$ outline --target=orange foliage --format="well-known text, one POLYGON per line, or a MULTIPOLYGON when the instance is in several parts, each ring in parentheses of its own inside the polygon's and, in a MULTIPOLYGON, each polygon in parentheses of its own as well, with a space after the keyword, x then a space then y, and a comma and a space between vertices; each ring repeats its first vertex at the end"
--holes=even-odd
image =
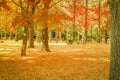
POLYGON ((11 25, 10 29, 10 33, 11 32, 14 34, 18 34, 18 33, 13 25, 12 27, 11 25))
MULTIPOLYGON (((6 10, 11 12, 12 8, 11 10, 10 6, 8 6, 7 2, 4 0, 1 2, 0 3, 0 8, 2 7, 6 10)), ((0 10, 1 10, 2 9, 0 9, 0 10)))
POLYGON ((53 0, 41 0, 45 3, 48 3, 52 1, 53 0))
POLYGON ((32 1, 30 1, 25 3, 28 4, 28 5, 36 7, 38 5, 32 1))
POLYGON ((4 4, 3 7, 5 9, 8 11, 11 11, 11 8, 6 4, 4 4))

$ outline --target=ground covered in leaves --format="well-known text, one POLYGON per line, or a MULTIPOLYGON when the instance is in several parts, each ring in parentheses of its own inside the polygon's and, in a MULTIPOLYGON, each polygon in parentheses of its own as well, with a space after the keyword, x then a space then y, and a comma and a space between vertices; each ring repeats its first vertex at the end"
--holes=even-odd
POLYGON ((21 46, 18 41, 16 44, 15 42, 13 43, 8 44, 8 42, 6 43, 0 43, 0 80, 108 80, 109 68, 109 63, 110 45, 108 44, 100 43, 102 44, 92 43, 83 44, 75 45, 77 44, 71 45, 52 45, 50 46, 51 52, 41 52, 40 47, 39 45, 36 45, 36 48, 31 49, 27 49, 27 56, 25 57, 21 57, 20 54, 21 46))

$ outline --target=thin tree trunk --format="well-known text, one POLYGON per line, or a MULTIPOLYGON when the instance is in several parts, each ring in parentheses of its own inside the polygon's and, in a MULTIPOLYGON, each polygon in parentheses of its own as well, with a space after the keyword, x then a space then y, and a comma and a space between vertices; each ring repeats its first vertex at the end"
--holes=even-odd
POLYGON ((87 30, 88 24, 87 26, 88 22, 88 9, 87 11, 88 5, 88 0, 85 0, 85 7, 86 5, 85 14, 85 23, 83 36, 83 44, 86 44, 87 40, 87 30))
POLYGON ((110 57, 111 55, 110 60, 110 69, 109 80, 120 80, 120 0, 109 0, 110 7, 111 13, 111 25, 112 23, 111 28, 111 54, 110 57))
POLYGON ((7 39, 7 32, 5 28, 4 38, 5 42, 7 39))
POLYGON ((15 34, 15 42, 19 41, 18 40, 18 34, 15 34))
POLYGON ((56 43, 58 43, 58 41, 61 41, 61 31, 58 30, 56 33, 56 43))
POLYGON ((28 28, 26 27, 24 27, 24 30, 23 41, 22 45, 21 56, 26 56, 26 50, 27 44, 28 36, 27 32, 28 34, 28 28))
POLYGON ((2 31, 0 32, 1 40, 3 40, 3 38, 2 31))
POLYGON ((72 0, 74 1, 74 13, 73 17, 74 17, 73 30, 73 37, 72 42, 76 41, 75 40, 75 36, 76 38, 75 33, 76 21, 76 0, 72 0))
POLYGON ((108 39, 108 34, 106 29, 105 31, 105 43, 107 43, 108 39))
POLYGON ((97 42, 100 43, 101 41, 101 32, 99 27, 97 30, 97 42))
POLYGON ((93 34, 93 30, 91 26, 90 35, 91 43, 93 40, 92 39, 93 37, 92 32, 93 34))
POLYGON ((66 31, 66 42, 69 43, 69 39, 68 28, 66 31))
POLYGON ((59 31, 57 29, 56 34, 56 43, 58 43, 59 39, 59 31))
POLYGON ((80 28, 78 26, 78 31, 77 40, 78 44, 80 41, 80 28))
POLYGON ((101 27, 100 29, 101 23, 101 0, 99 0, 99 9, 98 18, 99 20, 98 21, 98 25, 97 38, 97 42, 100 43, 101 41, 101 29, 100 31, 101 27))
POLYGON ((82 39, 83 40, 83 44, 86 44, 87 40, 87 30, 85 28, 82 39))
POLYGON ((41 27, 38 26, 37 29, 37 35, 36 40, 37 42, 41 42, 41 34, 42 30, 41 32, 41 27))
POLYGON ((49 35, 49 40, 51 43, 53 39, 52 36, 52 32, 50 32, 49 35))
POLYGON ((13 35, 11 31, 10 33, 10 40, 14 39, 13 38, 13 35))

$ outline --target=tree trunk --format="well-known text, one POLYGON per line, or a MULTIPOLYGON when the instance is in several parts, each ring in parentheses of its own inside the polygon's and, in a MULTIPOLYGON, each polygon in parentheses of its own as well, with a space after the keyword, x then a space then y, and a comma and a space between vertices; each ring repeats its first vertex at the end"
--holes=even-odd
MULTIPOLYGON (((36 47, 34 46, 34 28, 33 25, 32 25, 29 27, 29 45, 28 46, 29 48, 33 48, 36 47)), ((31 23, 32 24, 32 23, 31 23)))
POLYGON ((100 28, 98 26, 97 33, 97 42, 100 43, 101 41, 101 35, 100 28))
POLYGON ((49 36, 49 40, 51 43, 53 39, 52 35, 52 32, 50 31, 49 36))
POLYGON ((2 32, 1 30, 0 35, 1 40, 3 40, 3 37, 2 32))
MULTIPOLYGON (((29 46, 27 47, 32 48, 36 47, 34 45, 34 25, 33 24, 34 20, 32 20, 30 21, 29 34, 29 46)), ((35 12, 35 7, 33 5, 31 8, 31 15, 30 13, 31 17, 35 12)))
POLYGON ((108 39, 108 34, 106 29, 105 31, 105 43, 107 43, 108 39))
POLYGON ((41 51, 51 51, 49 50, 48 41, 48 29, 47 24, 42 30, 42 46, 41 51))
POLYGON ((28 34, 27 35, 28 31, 28 28, 26 27, 24 27, 24 31, 23 40, 21 53, 21 56, 26 56, 26 48, 27 44, 28 34))
POLYGON ((19 41, 18 40, 18 34, 15 34, 15 42, 19 41))
POLYGON ((77 38, 77 42, 79 45, 80 39, 80 27, 78 27, 78 29, 77 34, 78 32, 77 38))
POLYGON ((68 28, 66 31, 66 42, 69 43, 69 39, 68 28))
POLYGON ((75 33, 76 21, 76 0, 72 0, 74 1, 74 12, 73 19, 74 17, 73 29, 73 37, 72 42, 76 41, 75 40, 75 36, 76 38, 75 33))
POLYGON ((112 23, 111 28, 111 50, 110 65, 110 69, 109 80, 120 80, 120 0, 109 0, 110 7, 111 13, 111 25, 112 23))
POLYGON ((86 44, 87 40, 87 32, 88 24, 87 26, 88 22, 88 9, 87 11, 88 5, 88 0, 85 0, 85 7, 86 5, 85 14, 85 23, 83 36, 83 44, 86 44))
POLYGON ((59 32, 56 28, 56 43, 58 43, 59 39, 59 32))
POLYGON ((101 41, 101 32, 100 28, 101 24, 101 0, 99 0, 99 9, 98 18, 99 20, 98 21, 98 25, 97 38, 97 42, 100 43, 101 41))
POLYGON ((13 35, 11 31, 10 33, 10 40, 14 39, 13 38, 13 35))
POLYGON ((87 40, 87 30, 85 28, 82 39, 83 41, 82 40, 83 44, 86 44, 87 40))
POLYGON ((7 30, 5 28, 4 37, 5 42, 7 39, 7 30))
POLYGON ((92 41, 93 38, 93 34, 92 36, 93 30, 92 26, 90 32, 90 39, 92 43, 93 39, 92 41))
POLYGON ((61 42, 61 31, 57 30, 56 33, 56 42, 57 44, 60 40, 61 42))
POLYGON ((42 30, 41 32, 41 27, 38 26, 37 28, 37 32, 36 36, 37 34, 36 40, 37 42, 41 42, 41 34, 42 30))
POLYGON ((44 51, 51 51, 49 50, 48 41, 48 14, 49 12, 50 4, 52 0, 47 0, 49 1, 45 1, 44 4, 44 8, 42 10, 44 11, 41 13, 42 23, 43 21, 42 26, 42 46, 41 50, 44 51))

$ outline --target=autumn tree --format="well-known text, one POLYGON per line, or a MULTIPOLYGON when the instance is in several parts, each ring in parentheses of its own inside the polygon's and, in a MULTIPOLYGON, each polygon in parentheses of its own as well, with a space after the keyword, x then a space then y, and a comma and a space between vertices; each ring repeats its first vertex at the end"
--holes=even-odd
POLYGON ((9 24, 10 21, 8 20, 10 19, 9 14, 11 12, 11 8, 8 6, 7 1, 8 0, 0 0, 0 13, 1 13, 0 17, 0 21, 1 35, 1 39, 3 39, 3 34, 4 34, 4 40, 7 40, 7 34, 9 31, 9 26, 8 28, 9 24), (1 16, 2 15, 4 16, 1 16), (4 33, 3 33, 3 32, 4 32, 4 33))
POLYGON ((104 17, 104 20, 102 20, 104 23, 104 40, 105 38, 104 42, 107 43, 110 36, 110 24, 111 26, 110 17, 110 9, 107 1, 105 1, 103 5, 103 7, 107 7, 105 8, 104 9, 101 15, 104 17))
POLYGON ((85 0, 85 8, 86 6, 85 11, 85 23, 83 36, 83 44, 86 44, 87 40, 87 34, 88 22, 88 0, 85 0))
POLYGON ((29 30, 29 43, 28 47, 30 48, 34 48, 35 47, 34 44, 34 24, 33 26, 34 22, 34 18, 32 16, 36 15, 35 14, 35 9, 37 5, 35 4, 38 3, 34 1, 36 0, 32 0, 27 3, 30 5, 30 16, 32 17, 30 21, 29 30))
POLYGON ((52 0, 42 0, 44 8, 43 6, 41 15, 42 19, 42 23, 43 21, 42 26, 42 49, 40 50, 45 51, 51 51, 49 50, 48 41, 48 16, 50 5, 50 4, 52 0))
POLYGON ((120 80, 120 31, 119 33, 120 27, 120 0, 108 0, 108 1, 110 5, 111 19, 111 50, 110 65, 110 69, 109 80, 120 80))
POLYGON ((48 43, 48 38, 49 40, 48 35, 48 25, 49 13, 50 9, 55 5, 62 1, 62 0, 55 1, 53 0, 42 0, 42 6, 43 6, 41 10, 41 14, 40 12, 42 23, 41 22, 42 25, 42 29, 41 27, 42 31, 42 46, 41 50, 44 51, 50 51, 48 43))
MULTIPOLYGON (((23 41, 22 45, 21 56, 25 56, 26 54, 26 50, 28 38, 28 31, 30 27, 30 31, 31 35, 32 35, 32 37, 31 36, 30 39, 31 40, 31 38, 32 38, 33 40, 33 36, 32 34, 34 33, 32 33, 31 32, 32 32, 31 29, 32 28, 33 30, 33 23, 32 25, 33 19, 33 17, 32 17, 34 13, 35 5, 36 7, 39 2, 39 0, 29 0, 21 1, 23 0, 16 1, 12 0, 13 3, 19 7, 20 11, 21 12, 16 14, 18 15, 16 16, 14 22, 13 20, 13 25, 11 26, 16 26, 17 23, 18 25, 18 21, 20 21, 19 25, 20 23, 22 27, 23 26, 24 26, 24 30, 23 41), (17 18, 17 22, 16 23, 16 18, 17 18)), ((29 43, 31 44, 32 43, 33 44, 33 41, 29 41, 31 42, 29 43)), ((33 47, 34 45, 31 46, 33 47)))

